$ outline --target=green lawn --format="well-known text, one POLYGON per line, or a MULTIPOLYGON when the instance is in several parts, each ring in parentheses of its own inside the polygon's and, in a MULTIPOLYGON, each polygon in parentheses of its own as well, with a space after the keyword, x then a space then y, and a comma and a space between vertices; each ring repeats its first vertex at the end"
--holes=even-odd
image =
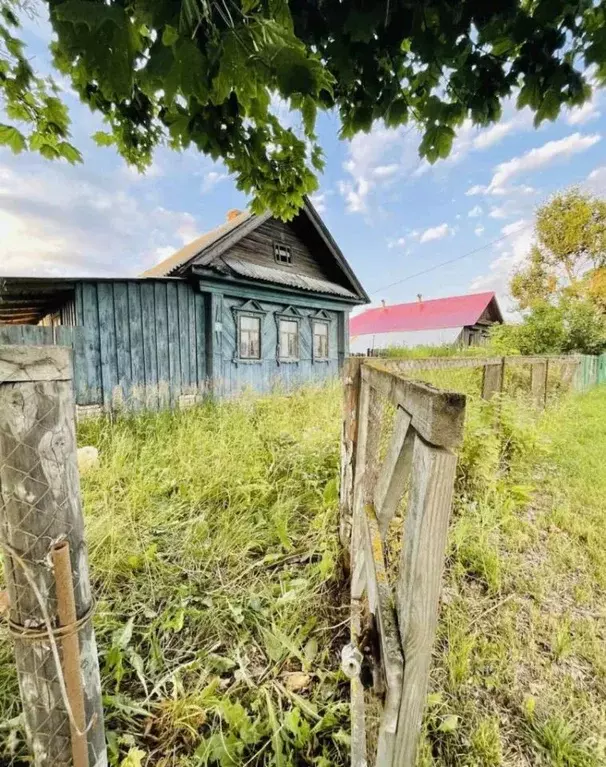
MULTIPOLYGON (((99 602, 95 622, 100 650, 111 764, 195 767, 206 765, 347 765, 349 732, 348 684, 339 671, 339 650, 347 640, 348 594, 340 573, 337 533, 337 487, 341 394, 337 386, 186 411, 82 424, 79 442, 99 446, 102 464, 82 478, 92 576, 99 602)), ((564 400, 539 419, 519 404, 504 404, 495 430, 495 408, 472 399, 460 464, 431 689, 419 764, 424 765, 596 765, 606 763, 606 532, 606 389, 564 400)), ((20 709, 9 641, 0 629, 0 763, 27 765, 18 713, 20 709)))

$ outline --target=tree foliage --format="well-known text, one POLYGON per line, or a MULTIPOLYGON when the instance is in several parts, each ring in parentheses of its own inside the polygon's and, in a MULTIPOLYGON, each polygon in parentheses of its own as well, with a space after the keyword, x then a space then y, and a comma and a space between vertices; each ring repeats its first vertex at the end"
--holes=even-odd
POLYGON ((0 122, 0 146, 8 146, 15 154, 27 149, 37 151, 48 159, 63 158, 72 163, 81 161, 80 152, 69 143, 69 118, 66 108, 58 96, 57 88, 51 79, 36 76, 27 58, 23 43, 18 36, 19 22, 16 10, 26 10, 15 2, 0 2, 0 102, 8 122, 0 122))
POLYGON ((526 312, 522 323, 496 328, 493 332, 493 342, 502 353, 517 351, 526 354, 580 352, 592 354, 606 350, 606 200, 582 192, 578 189, 571 189, 557 194, 537 211, 533 245, 526 261, 511 279, 510 289, 520 308, 526 312))
POLYGON ((556 305, 545 302, 535 304, 522 323, 517 324, 495 325, 491 330, 491 345, 498 354, 552 354, 573 353, 597 354, 606 350, 606 317, 593 302, 586 299, 564 298, 556 305))
POLYGON ((602 300, 606 304, 606 200, 583 193, 577 189, 572 189, 556 195, 537 211, 534 236, 535 241, 526 263, 514 274, 510 286, 512 295, 524 310, 539 302, 556 301, 563 295, 589 298, 598 303, 602 300))
MULTIPOLYGON (((82 100, 103 115, 108 124, 107 132, 97 136, 99 143, 115 145, 128 162, 145 169, 157 145, 168 144, 178 150, 192 145, 214 158, 221 158, 244 191, 255 193, 254 209, 269 207, 283 217, 293 216, 304 194, 316 189, 315 171, 322 169, 322 153, 314 134, 318 109, 334 110, 340 118, 342 137, 349 138, 380 120, 393 127, 413 121, 421 131, 420 154, 432 163, 448 155, 457 129, 467 118, 477 125, 487 125, 500 119, 502 100, 517 93, 517 106, 533 109, 536 123, 557 117, 561 107, 580 105, 591 95, 585 69, 593 64, 598 84, 606 80, 606 6, 593 0, 494 0, 460 0, 454 3, 443 0, 322 0, 104 0, 46 0, 56 38, 52 47, 55 65, 69 79, 82 100), (280 122, 271 104, 274 94, 286 100, 302 121, 302 136, 280 122)), ((21 114, 13 117, 35 126, 38 118, 21 114)), ((6 141, 17 150, 23 143, 13 133, 6 141)), ((11 126, 25 139, 19 126, 11 126)))

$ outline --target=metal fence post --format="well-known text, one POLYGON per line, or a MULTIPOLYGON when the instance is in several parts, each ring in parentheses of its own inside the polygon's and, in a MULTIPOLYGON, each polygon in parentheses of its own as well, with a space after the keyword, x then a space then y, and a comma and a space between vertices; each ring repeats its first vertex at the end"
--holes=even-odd
POLYGON ((14 639, 15 656, 28 738, 36 767, 103 767, 107 764, 98 658, 91 618, 93 609, 81 506, 74 419, 71 350, 61 347, 0 346, 0 540, 10 605, 10 629, 14 639), (64 557, 60 573, 58 563, 61 551, 64 557))

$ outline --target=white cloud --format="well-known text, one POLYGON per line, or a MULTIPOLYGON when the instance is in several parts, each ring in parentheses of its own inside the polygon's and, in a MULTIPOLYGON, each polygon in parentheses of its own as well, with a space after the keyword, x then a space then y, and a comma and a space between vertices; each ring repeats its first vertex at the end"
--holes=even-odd
POLYGON ((516 221, 506 225, 501 229, 502 235, 508 236, 520 231, 527 226, 529 226, 529 222, 525 219, 520 219, 516 221))
POLYGON ((569 110, 566 116, 566 122, 570 125, 583 125, 600 117, 600 112, 598 108, 598 103, 600 96, 600 91, 596 88, 593 93, 591 99, 579 107, 569 110))
POLYGON ((388 240, 388 248, 391 249, 398 247, 404 247, 406 244, 406 238, 404 237, 400 237, 396 239, 392 239, 388 240))
POLYGON ((500 219, 507 218, 510 214, 506 205, 502 206, 494 207, 489 211, 489 217, 496 219, 500 219))
POLYGON ((321 193, 317 192, 311 195, 310 200, 317 212, 321 215, 326 212, 326 193, 321 193))
POLYGON ((480 225, 474 229, 474 234, 475 232, 476 236, 480 236, 484 233, 485 229, 484 226, 480 225))
POLYGON ((387 165, 381 165, 374 168, 372 172, 376 178, 386 178, 391 176, 398 172, 400 166, 394 163, 387 165))
POLYGON ((228 178, 228 175, 229 174, 212 170, 205 174, 201 187, 201 193, 207 193, 210 191, 218 184, 222 181, 228 178))
POLYGON ((496 166, 494 174, 487 191, 494 194, 496 190, 505 188, 512 179, 521 174, 536 170, 550 164, 557 159, 570 156, 587 150, 596 144, 602 137, 598 134, 584 135, 577 132, 565 138, 548 142, 542 146, 531 150, 522 155, 511 159, 496 166))
POLYGON ((446 222, 434 227, 431 227, 423 231, 420 236, 420 243, 424 243, 441 239, 448 236, 452 231, 446 222))
POLYGON ((589 192, 605 197, 606 197, 606 164, 593 170, 588 176, 583 185, 589 192))
POLYGON ((345 201, 347 212, 365 213, 368 209, 369 197, 374 190, 385 184, 391 184, 399 175, 411 170, 417 158, 418 135, 416 131, 411 133, 404 128, 388 129, 382 123, 378 123, 367 133, 359 133, 348 144, 348 160, 342 165, 349 177, 338 181, 338 189, 345 201))
POLYGON ((201 228, 190 212, 167 210, 148 198, 139 181, 129 180, 136 184, 136 194, 132 193, 126 175, 118 169, 113 173, 96 175, 84 165, 75 167, 48 162, 34 155, 23 155, 16 158, 3 154, 0 169, 0 271, 1 275, 102 276, 122 276, 135 275, 158 261, 197 235, 201 228))
POLYGON ((475 205, 468 213, 468 217, 472 218, 481 216, 483 212, 483 211, 482 207, 478 205, 475 205))
MULTIPOLYGON (((507 310, 508 305, 510 305, 509 284, 512 274, 526 258, 531 248, 533 233, 530 228, 520 229, 513 236, 511 240, 504 241, 496 246, 498 255, 490 264, 487 272, 475 278, 470 285, 470 291, 495 291, 502 309, 507 310)), ((509 312, 509 317, 516 317, 515 313, 509 312)))
POLYGON ((466 196, 474 196, 485 193, 487 191, 487 187, 480 185, 474 185, 468 189, 465 193, 466 196))
POLYGON ((504 106, 504 117, 497 123, 485 128, 474 126, 470 120, 466 120, 457 131, 452 150, 447 162, 454 163, 458 162, 471 152, 486 150, 498 144, 507 136, 530 130, 533 126, 533 113, 528 109, 521 111, 517 110, 513 99, 509 99, 504 106))

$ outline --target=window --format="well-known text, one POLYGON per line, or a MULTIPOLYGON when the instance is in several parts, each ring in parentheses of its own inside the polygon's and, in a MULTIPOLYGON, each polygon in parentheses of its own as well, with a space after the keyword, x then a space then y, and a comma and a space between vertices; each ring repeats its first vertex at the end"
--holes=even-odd
POLYGON ((261 359, 261 318, 253 316, 241 314, 239 317, 239 357, 242 359, 261 359))
POLYGON ((293 320, 287 320, 281 319, 279 322, 279 356, 281 360, 298 360, 299 356, 299 325, 297 321, 293 320))
POLYGON ((314 360, 327 359, 329 355, 328 342, 328 322, 316 321, 313 324, 313 348, 314 360))
POLYGON ((277 263, 284 264, 292 265, 292 252, 290 246, 286 245, 282 243, 274 242, 274 256, 277 263))

